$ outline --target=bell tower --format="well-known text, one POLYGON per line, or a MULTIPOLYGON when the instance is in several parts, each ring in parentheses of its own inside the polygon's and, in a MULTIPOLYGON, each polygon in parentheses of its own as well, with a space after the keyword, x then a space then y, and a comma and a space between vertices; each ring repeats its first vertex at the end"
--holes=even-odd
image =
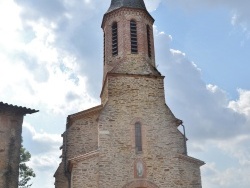
POLYGON ((154 50, 153 27, 154 20, 148 12, 146 8, 143 0, 112 0, 110 6, 108 10, 104 15, 102 23, 102 27, 104 34, 104 81, 108 72, 109 73, 140 74, 160 74, 155 69, 155 54, 154 50))

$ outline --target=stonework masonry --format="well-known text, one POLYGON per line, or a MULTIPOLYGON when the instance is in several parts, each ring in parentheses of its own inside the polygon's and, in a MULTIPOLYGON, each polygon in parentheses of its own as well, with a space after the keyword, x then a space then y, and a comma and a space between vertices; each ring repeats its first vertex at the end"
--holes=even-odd
POLYGON ((16 116, 12 114, 8 113, 1 113, 0 116, 0 144, 1 142, 0 151, 0 187, 4 188, 13 187, 17 187, 18 179, 19 152, 21 145, 21 131, 23 119, 23 116, 16 116), (14 180, 16 181, 11 181, 14 180))
POLYGON ((20 156, 21 138, 23 118, 25 114, 29 114, 37 112, 36 110, 33 110, 22 107, 19 107, 0 102, 0 159, 0 188, 18 188, 19 165, 20 161, 20 156))
POLYGON ((182 121, 176 118, 167 105, 165 101, 164 86, 164 78, 155 66, 155 55, 153 43, 153 30, 152 26, 154 21, 142 4, 143 0, 112 0, 111 6, 109 10, 104 16, 102 26, 105 35, 104 40, 104 74, 100 105, 84 111, 69 115, 67 119, 66 130, 62 135, 63 139, 62 152, 62 160, 55 174, 55 188, 78 188, 82 187, 87 188, 202 188, 200 172, 200 167, 204 162, 186 155, 186 138, 178 129, 182 121), (131 53, 130 24, 131 20, 136 21, 138 48, 138 53, 131 53), (117 22, 118 32, 118 55, 112 55, 112 23, 117 22), (150 45, 148 44, 147 27, 151 28, 150 45), (150 47, 152 54, 148 55, 148 47, 150 47), (139 130, 134 127, 138 124, 141 126, 139 130), (133 2, 137 2, 137 6, 133 7, 133 2), (139 150, 138 142, 142 145, 139 150), (122 5, 129 4, 129 7, 122 5))

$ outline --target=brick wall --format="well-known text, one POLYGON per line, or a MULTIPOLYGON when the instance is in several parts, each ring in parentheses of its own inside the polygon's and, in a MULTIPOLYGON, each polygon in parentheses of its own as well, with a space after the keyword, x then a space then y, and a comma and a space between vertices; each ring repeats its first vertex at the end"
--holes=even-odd
MULTIPOLYGON (((105 48, 104 53, 105 51, 104 70, 104 78, 105 80, 106 73, 110 71, 120 63, 129 62, 135 58, 135 57, 142 62, 155 66, 154 40, 153 37, 153 30, 152 26, 154 21, 144 10, 139 9, 135 11, 135 10, 127 8, 122 8, 115 11, 111 12, 104 16, 102 27, 105 34, 105 48), (130 33, 130 20, 136 20, 137 26, 138 50, 138 54, 131 54, 130 33), (118 55, 114 56, 112 54, 112 24, 117 21, 118 29, 118 55), (148 56, 147 33, 147 25, 149 25, 151 29, 151 33, 150 37, 152 56, 150 57, 148 56)), ((125 73, 131 73, 130 71, 125 73)))

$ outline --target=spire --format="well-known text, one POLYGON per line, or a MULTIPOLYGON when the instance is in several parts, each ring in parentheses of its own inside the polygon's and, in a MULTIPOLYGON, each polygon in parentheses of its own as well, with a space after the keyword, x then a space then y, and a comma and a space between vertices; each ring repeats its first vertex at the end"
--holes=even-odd
POLYGON ((120 8, 125 7, 134 8, 143 9, 147 11, 146 8, 144 1, 145 0, 111 0, 111 4, 107 12, 107 13, 120 8))

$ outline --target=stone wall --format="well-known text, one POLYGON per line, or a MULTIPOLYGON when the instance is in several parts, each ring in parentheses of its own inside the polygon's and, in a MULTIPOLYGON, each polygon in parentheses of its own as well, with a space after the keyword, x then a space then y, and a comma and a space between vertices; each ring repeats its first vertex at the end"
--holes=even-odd
POLYGON ((55 179, 55 188, 68 188, 68 185, 71 184, 74 186, 73 182, 69 181, 72 176, 72 172, 77 173, 74 170, 75 166, 77 169, 77 165, 70 166, 69 161, 74 158, 80 156, 98 149, 98 127, 97 123, 99 112, 102 108, 102 106, 98 106, 93 108, 74 114, 68 116, 67 120, 66 131, 62 134, 63 140, 63 144, 61 148, 62 150, 62 161, 54 175, 55 179))
MULTIPOLYGON (((69 130, 72 131, 71 139, 76 139, 78 134, 75 130, 79 131, 83 138, 89 139, 85 132, 97 131, 98 144, 99 146, 98 155, 87 158, 81 155, 74 153, 76 162, 72 163, 71 168, 71 184, 72 188, 78 188, 81 184, 85 187, 105 188, 109 187, 112 188, 119 187, 134 188, 134 186, 140 186, 150 188, 170 188, 174 187, 185 188, 201 188, 200 171, 198 167, 204 163, 200 161, 192 158, 185 155, 184 137, 177 128, 180 124, 180 120, 176 119, 168 107, 165 102, 163 77, 159 76, 131 75, 109 75, 106 82, 106 93, 107 101, 105 105, 99 113, 90 117, 86 116, 74 122, 69 130), (134 127, 136 122, 140 122, 142 126, 142 152, 136 151, 135 144, 135 132, 134 127), (136 165, 137 161, 141 161, 143 165, 143 174, 140 178, 137 174, 136 165), (83 121, 85 126, 96 118, 98 125, 92 123, 92 129, 86 126, 84 130, 78 129, 83 121), (75 133, 76 138, 72 138, 75 133)), ((84 145, 83 140, 79 139, 74 141, 74 145, 84 145)), ((91 155, 91 151, 84 155, 91 155)), ((72 149, 67 151, 75 152, 72 149)))
POLYGON ((92 113, 85 115, 85 113, 82 117, 72 118, 70 120, 70 126, 67 130, 66 132, 67 136, 66 147, 66 153, 67 159, 70 159, 75 157, 92 151, 97 149, 98 147, 98 132, 97 119, 99 114, 97 113, 92 113))
POLYGON ((3 188, 17 188, 18 186, 19 165, 20 159, 21 136, 22 128, 23 116, 21 115, 16 115, 15 113, 0 111, 0 166, 0 187, 3 188))
POLYGON ((86 187, 87 188, 98 188, 99 186, 99 157, 97 156, 93 156, 95 157, 88 157, 74 163, 73 167, 71 171, 71 187, 74 188, 86 187))
POLYGON ((188 156, 178 156, 179 167, 180 177, 179 181, 181 182, 182 187, 189 188, 200 188, 201 186, 201 176, 199 167, 204 164, 203 162, 188 156))
POLYGON ((69 172, 65 171, 65 164, 64 162, 66 161, 64 161, 60 163, 58 168, 56 172, 55 173, 54 178, 55 176, 55 188, 68 188, 69 186, 69 176, 70 176, 69 172))
MULTIPOLYGON (((140 159, 145 162, 146 173, 146 179, 160 187, 176 187, 180 176, 179 171, 179 165, 178 160, 174 157, 178 154, 182 154, 186 151, 183 142, 183 136, 177 128, 177 120, 173 115, 169 108, 165 105, 165 101, 162 77, 138 76, 109 76, 107 84, 108 90, 108 101, 101 113, 99 119, 99 141, 101 156, 99 164, 100 182, 100 188, 111 187, 119 187, 135 180, 134 173, 134 161, 140 159), (140 153, 136 152, 134 141, 134 124, 138 121, 142 124, 143 140, 143 151, 140 153)), ((188 172, 189 169, 184 169, 188 172)))

